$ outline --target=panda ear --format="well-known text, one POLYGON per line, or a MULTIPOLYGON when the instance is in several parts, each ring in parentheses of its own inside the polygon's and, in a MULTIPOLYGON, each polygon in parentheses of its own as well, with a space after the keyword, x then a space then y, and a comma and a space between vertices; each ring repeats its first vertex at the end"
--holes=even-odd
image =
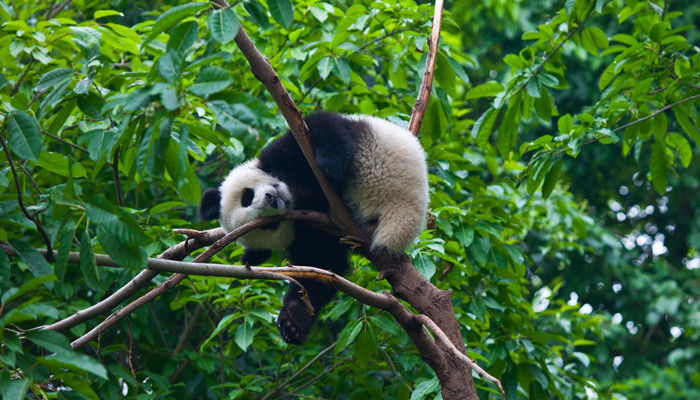
POLYGON ((199 205, 199 214, 202 220, 214 220, 219 218, 220 213, 221 193, 218 189, 214 188, 210 188, 205 191, 202 195, 199 205))

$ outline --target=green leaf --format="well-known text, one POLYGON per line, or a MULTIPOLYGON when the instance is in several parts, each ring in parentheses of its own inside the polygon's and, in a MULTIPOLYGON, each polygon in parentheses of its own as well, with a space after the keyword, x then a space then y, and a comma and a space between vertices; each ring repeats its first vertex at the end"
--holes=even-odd
POLYGON ((207 344, 213 339, 217 337, 219 333, 228 327, 233 320, 241 316, 237 314, 228 314, 221 319, 214 330, 209 336, 202 344, 200 347, 200 351, 206 348, 207 344))
MULTIPOLYGON (((9 282, 10 276, 10 261, 8 256, 4 251, 0 251, 0 282, 9 282)), ((4 300, 1 301, 4 303, 4 300)), ((2 296, 4 297, 4 293, 2 296)))
POLYGON ((28 379, 13 379, 8 382, 1 390, 3 400, 25 400, 27 392, 31 385, 31 381, 28 379))
POLYGON ((175 51, 171 50, 158 59, 157 64, 157 68, 158 74, 166 80, 166 82, 170 82, 173 83, 179 81, 181 77, 180 72, 180 65, 181 61, 179 55, 175 51))
MULTIPOLYGON (((21 260, 25 263, 32 274, 37 277, 41 277, 52 273, 52 268, 41 253, 33 246, 25 241, 20 239, 9 239, 8 241, 17 252, 21 260)), ((46 287, 53 288, 53 283, 48 281, 46 287)))
POLYGON ((607 37, 605 33, 599 28, 592 26, 585 29, 581 34, 582 43, 585 49, 592 55, 596 56, 598 52, 598 48, 606 48, 610 45, 607 37))
POLYGON ((9 115, 9 128, 8 145, 13 152, 23 159, 33 161, 37 161, 43 146, 43 140, 40 128, 36 120, 24 111, 17 110, 9 115))
POLYGON ((455 236, 462 246, 466 248, 470 246, 474 239, 474 229, 469 225, 465 223, 461 223, 455 231, 455 236))
POLYGON ((667 172, 668 162, 666 158, 666 143, 657 139, 652 145, 652 151, 650 159, 650 167, 652 183, 658 194, 661 195, 665 194, 667 185, 667 172))
POLYGON ((542 192, 543 198, 547 199, 551 194, 557 182, 561 172, 562 164, 562 159, 558 159, 547 173, 542 187, 542 192))
MULTIPOLYGON (((25 282, 18 288, 11 288, 3 293, 0 297, 0 303, 6 303, 20 296, 25 293, 28 293, 38 286, 56 279, 53 275, 44 275, 44 276, 32 278, 25 282)), ((0 251, 0 254, 5 254, 4 251, 0 251)), ((9 264, 9 258, 8 261, 9 264)))
POLYGON ((677 150, 679 154, 681 160, 681 164, 686 168, 688 168, 692 159, 693 152, 689 142, 682 134, 672 132, 666 136, 666 143, 677 150))
MULTIPOLYGON (((688 136, 692 138, 696 145, 700 147, 700 131, 697 126, 693 124, 693 123, 685 112, 679 107, 674 107, 673 109, 675 117, 677 122, 685 132, 688 136)), ((697 114, 700 115, 700 113, 697 114)))
POLYGON ((99 224, 97 228, 97 237, 105 251, 118 263, 124 267, 133 269, 144 268, 147 260, 147 256, 143 248, 139 246, 126 245, 114 234, 110 230, 108 225, 99 224))
POLYGON ((233 80, 226 70, 220 67, 212 66, 203 67, 199 75, 198 74, 194 84, 189 88, 191 92, 199 96, 207 96, 221 91, 227 88, 233 81, 233 80))
POLYGON ((426 253, 421 252, 418 257, 414 261, 414 265, 416 269, 422 275, 428 280, 432 278, 436 271, 436 267, 435 263, 430 255, 426 253))
MULTIPOLYGON (((352 77, 351 72, 350 65, 348 60, 344 58, 334 57, 333 60, 335 64, 333 71, 337 71, 336 75, 345 83, 349 83, 352 77)), ((398 74, 396 75, 392 75, 393 78, 396 78, 398 74)), ((402 67, 400 70, 405 72, 402 67)))
POLYGON ((666 133, 668 128, 668 123, 667 118, 664 112, 662 112, 653 117, 652 119, 650 128, 652 133, 656 139, 662 139, 666 133))
POLYGON ((239 22, 234 12, 229 8, 225 8, 220 10, 216 10, 210 14, 207 20, 207 24, 212 38, 222 44, 226 44, 235 38, 239 30, 239 22))
POLYGON ((345 350, 355 339, 361 330, 362 328, 362 322, 359 320, 353 320, 348 323, 338 336, 338 338, 335 349, 337 354, 345 350))
POLYGON ((573 119, 571 115, 568 113, 558 119, 557 123, 559 132, 562 134, 569 134, 573 129, 573 119))
POLYGON ((48 357, 38 357, 37 361, 39 364, 48 366, 55 374, 66 368, 75 371, 80 371, 89 373, 103 379, 107 379, 107 372, 104 366, 103 366, 97 361, 84 354, 77 353, 73 351, 59 351, 48 357))
POLYGON ((536 99, 541 97, 541 85, 538 76, 533 76, 528 82, 526 86, 526 90, 528 95, 533 98, 536 99))
POLYGON ((517 137, 517 133, 520 121, 520 101, 515 101, 507 106, 508 108, 499 126, 497 142, 498 149, 502 157, 507 158, 509 153, 515 146, 517 137))
POLYGON ((70 343, 65 336, 57 332, 49 330, 38 330, 32 331, 30 330, 25 333, 25 337, 35 344, 51 352, 68 351, 72 351, 71 348, 70 343))
POLYGON ((181 24, 174 28, 168 41, 166 49, 173 51, 180 56, 184 54, 198 38, 198 25, 196 21, 190 21, 181 24))
POLYGON ((191 16, 208 7, 209 3, 207 2, 199 2, 195 3, 189 3, 174 7, 162 14, 155 22, 150 33, 142 43, 142 48, 153 39, 159 35, 177 24, 187 17, 191 16))
POLYGON ((552 159, 550 158, 541 158, 534 163, 530 168, 530 173, 526 185, 527 192, 531 195, 538 189, 545 177, 550 168, 552 159))
POLYGON ((636 38, 635 37, 628 34, 620 33, 621 34, 616 34, 611 37, 611 40, 631 46, 638 44, 638 42, 636 38))
POLYGON ((70 29, 73 35, 73 42, 86 51, 90 51, 94 46, 99 46, 102 39, 102 33, 95 29, 90 27, 80 26, 71 26, 70 29))
POLYGON ((255 113, 243 104, 233 104, 231 105, 221 100, 215 100, 208 104, 213 112, 216 120, 220 125, 235 137, 246 135, 251 124, 255 122, 255 113))
MULTIPOLYGON (((97 161, 101 159, 105 156, 111 153, 113 147, 119 139, 119 134, 112 129, 102 130, 104 129, 98 129, 82 134, 78 141, 79 144, 83 144, 87 143, 87 149, 89 153, 89 158, 94 161, 97 161)), ((73 176, 76 176, 75 171, 73 176)))
POLYGON ((80 248, 80 262, 79 266, 85 280, 85 282, 89 288, 96 291, 100 289, 100 284, 101 282, 92 245, 92 241, 86 229, 84 231, 81 239, 80 248))
POLYGON ((236 344, 241 350, 246 351, 253 341, 253 330, 247 322, 247 318, 244 318, 243 322, 236 328, 234 336, 234 340, 236 344))
MULTIPOLYGON (((39 167, 40 167, 64 177, 68 177, 70 175, 69 166, 69 158, 61 154, 52 152, 42 152, 39 157, 38 162, 39 167)), ((72 173, 74 177, 86 177, 86 169, 76 162, 73 166, 72 173)))
POLYGON ((475 87, 471 88, 464 99, 472 99, 486 97, 494 96, 500 93, 505 89, 504 86, 499 83, 495 82, 488 82, 475 87))
POLYGON ((332 70, 331 57, 324 57, 318 62, 317 67, 319 74, 322 79, 326 79, 330 74, 332 70))
POLYGON ((34 88, 34 91, 39 92, 46 90, 54 86, 59 83, 72 78, 73 74, 73 70, 69 68, 59 68, 48 72, 41 77, 34 88))
POLYGON ((378 342, 376 333, 370 324, 365 324, 364 327, 359 334, 355 346, 355 360, 361 365, 370 361, 372 357, 378 350, 378 342))
POLYGON ((106 17, 113 16, 124 16, 121 12, 113 10, 96 10, 94 14, 93 19, 95 20, 106 17))
POLYGON ((411 394, 410 400, 421 400, 425 398, 430 394, 438 391, 440 386, 438 378, 436 377, 429 380, 425 380, 417 384, 413 390, 411 394))
POLYGON ((482 148, 486 148, 488 144, 488 140, 490 136, 492 128, 500 111, 496 109, 491 107, 481 115, 472 128, 472 136, 476 141, 478 145, 482 148))
POLYGON ((474 240, 468 249, 470 253, 474 258, 478 265, 482 266, 486 266, 487 256, 490 249, 490 242, 489 238, 478 234, 476 234, 474 240))
POLYGON ((600 91, 601 91, 610 84, 617 74, 617 69, 618 63, 614 61, 607 66, 602 73, 600 78, 598 87, 600 91))
POLYGON ((96 74, 92 73, 90 74, 84 78, 79 80, 76 84, 73 91, 77 94, 82 95, 88 93, 91 85, 92 85, 93 79, 95 75, 96 74))
POLYGON ((268 8, 275 21, 281 25, 285 28, 289 28, 289 27, 293 21, 293 7, 291 1, 287 0, 267 0, 268 8))
POLYGON ((104 103, 102 99, 98 95, 94 93, 89 93, 86 95, 82 95, 77 97, 77 104, 80 110, 87 116, 94 119, 100 120, 104 119, 104 118, 100 111, 104 103))
POLYGON ((541 98, 536 98, 534 102, 536 112, 543 120, 548 121, 552 118, 552 97, 547 89, 541 90, 541 98))

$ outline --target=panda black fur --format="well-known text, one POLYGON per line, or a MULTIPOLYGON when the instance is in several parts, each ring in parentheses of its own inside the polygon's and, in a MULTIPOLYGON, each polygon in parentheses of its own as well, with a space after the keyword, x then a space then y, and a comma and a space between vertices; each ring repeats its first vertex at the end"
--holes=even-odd
MULTIPOLYGON (((312 114, 304 119, 310 131, 310 142, 321 170, 348 206, 355 221, 366 231, 372 234, 370 251, 385 249, 394 256, 399 256, 423 229, 428 202, 428 186, 424 152, 417 139, 408 131, 380 118, 362 115, 345 115, 324 112, 312 114)), ((210 189, 205 192, 200 203, 200 214, 203 219, 218 219, 227 233, 245 223, 260 217, 285 214, 289 209, 311 210, 327 212, 329 208, 325 197, 292 134, 288 132, 262 149, 259 157, 238 166, 231 171, 218 189, 210 189)), ((321 267, 342 275, 349 269, 347 246, 341 244, 338 238, 298 222, 286 221, 249 232, 237 241, 245 248, 241 261, 254 266, 265 261, 274 249, 285 249, 292 264, 321 267)), ((334 296, 335 290, 315 281, 301 280, 317 313, 314 317, 307 313, 296 285, 290 284, 278 320, 278 327, 285 341, 296 344, 303 343, 317 317, 318 311, 334 296)))

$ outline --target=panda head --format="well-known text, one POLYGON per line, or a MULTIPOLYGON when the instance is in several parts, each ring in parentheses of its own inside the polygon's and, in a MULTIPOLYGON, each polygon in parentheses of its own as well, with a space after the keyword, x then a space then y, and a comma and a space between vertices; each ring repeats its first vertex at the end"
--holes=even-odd
MULTIPOLYGON (((200 214, 202 218, 210 220, 218 218, 225 232, 229 233, 244 224, 259 218, 285 214, 294 207, 294 199, 288 186, 283 182, 260 169, 258 159, 253 159, 233 169, 227 176, 218 189, 210 189, 204 193, 200 205, 200 214)), ((237 241, 245 247, 260 248, 282 248, 288 245, 293 236, 291 229, 291 222, 286 221, 278 224, 274 224, 249 232, 237 241)))

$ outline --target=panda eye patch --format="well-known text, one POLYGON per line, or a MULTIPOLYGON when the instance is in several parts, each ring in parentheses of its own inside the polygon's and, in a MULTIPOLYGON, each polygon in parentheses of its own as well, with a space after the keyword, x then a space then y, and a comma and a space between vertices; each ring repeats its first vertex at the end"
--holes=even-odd
POLYGON ((250 188, 245 188, 241 199, 241 206, 243 207, 247 207, 251 205, 254 198, 254 194, 255 194, 254 190, 250 188))

